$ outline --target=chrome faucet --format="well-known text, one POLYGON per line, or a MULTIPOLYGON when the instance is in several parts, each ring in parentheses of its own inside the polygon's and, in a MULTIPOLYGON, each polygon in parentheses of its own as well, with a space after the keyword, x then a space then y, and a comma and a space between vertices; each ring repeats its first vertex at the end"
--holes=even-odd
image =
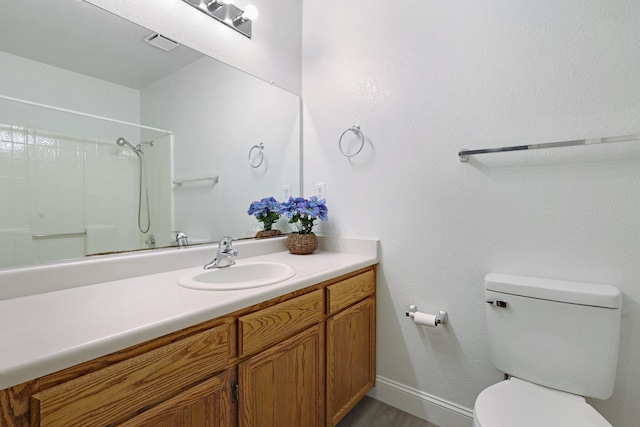
POLYGON ((215 258, 204 266, 204 269, 210 269, 228 267, 234 265, 235 263, 232 258, 238 255, 238 250, 231 247, 232 242, 234 239, 229 236, 225 236, 220 240, 217 254, 215 258))
POLYGON ((179 231, 177 231, 175 235, 175 239, 174 240, 177 245, 182 247, 183 246, 188 246, 188 239, 187 235, 183 232, 179 231))

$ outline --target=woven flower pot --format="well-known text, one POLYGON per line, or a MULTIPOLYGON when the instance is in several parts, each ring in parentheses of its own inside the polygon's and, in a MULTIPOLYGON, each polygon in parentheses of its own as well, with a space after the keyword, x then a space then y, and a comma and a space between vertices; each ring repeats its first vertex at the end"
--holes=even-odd
POLYGON ((264 238, 268 238, 277 236, 281 234, 282 233, 278 230, 262 230, 257 233, 255 237, 259 239, 264 238))
POLYGON ((305 255, 312 254, 318 247, 318 241, 317 237, 314 233, 306 234, 290 233, 287 238, 286 242, 286 246, 290 253, 300 255, 305 255))

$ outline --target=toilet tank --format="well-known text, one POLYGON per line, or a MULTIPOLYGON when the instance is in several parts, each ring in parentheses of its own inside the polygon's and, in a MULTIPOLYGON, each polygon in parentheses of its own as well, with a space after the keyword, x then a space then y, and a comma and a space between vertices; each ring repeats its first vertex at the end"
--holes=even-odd
POLYGON ((496 368, 510 375, 544 386, 580 395, 607 400, 613 393, 618 357, 622 297, 620 291, 614 286, 491 273, 485 277, 485 295, 487 300, 505 301, 485 304, 492 362, 496 368))

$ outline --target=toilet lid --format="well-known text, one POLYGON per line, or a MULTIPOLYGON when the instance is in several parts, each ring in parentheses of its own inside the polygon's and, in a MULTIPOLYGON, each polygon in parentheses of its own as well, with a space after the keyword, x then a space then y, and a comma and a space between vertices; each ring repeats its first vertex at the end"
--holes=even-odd
POLYGON ((481 392, 476 401, 474 411, 476 425, 482 427, 613 427, 602 416, 581 397, 540 386, 513 377, 509 380, 501 382, 490 387, 481 392))

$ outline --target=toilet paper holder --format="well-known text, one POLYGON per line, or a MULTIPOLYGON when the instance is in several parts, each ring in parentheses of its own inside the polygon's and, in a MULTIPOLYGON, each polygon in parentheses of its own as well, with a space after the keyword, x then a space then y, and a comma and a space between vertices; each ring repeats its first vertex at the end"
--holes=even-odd
MULTIPOLYGON (((438 314, 435 321, 436 325, 441 324, 446 324, 448 321, 448 313, 445 311, 440 310, 438 314)), ((412 304, 409 306, 409 310, 405 312, 405 316, 413 318, 415 314, 418 310, 416 305, 412 304)))

